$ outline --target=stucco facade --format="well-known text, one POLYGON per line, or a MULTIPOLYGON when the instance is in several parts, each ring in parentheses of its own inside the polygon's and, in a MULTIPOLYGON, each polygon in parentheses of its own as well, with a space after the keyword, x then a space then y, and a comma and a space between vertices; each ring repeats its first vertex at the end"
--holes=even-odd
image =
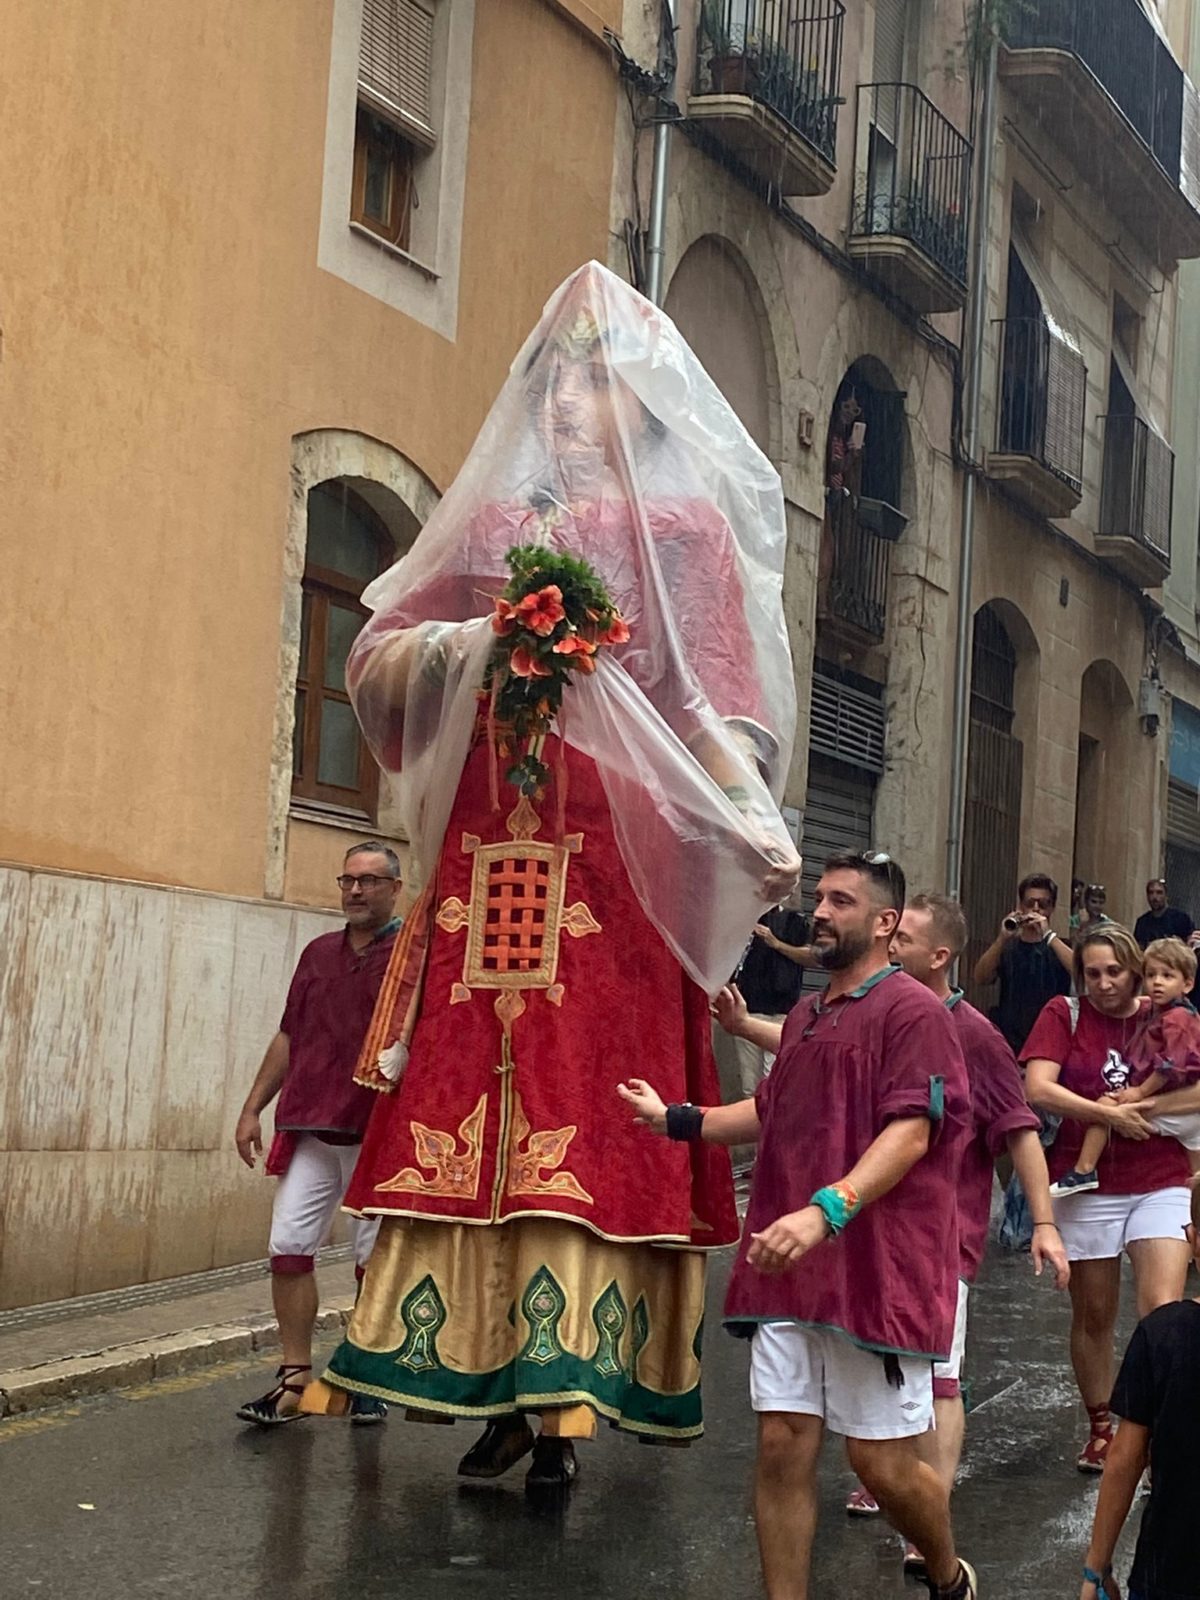
MULTIPOLYGON (((361 0, 282 0, 185 8, 128 0, 103 12, 73 0, 51 9, 0 3, 9 206, 0 252, 0 470, 7 486, 0 718, 0 1239, 0 1308, 215 1266, 264 1254, 270 1185, 240 1167, 230 1145, 234 1117, 272 1031, 299 947, 327 925, 343 850, 376 826, 292 803, 290 777, 306 490, 324 479, 353 482, 402 548, 455 473, 516 350, 552 288, 583 260, 607 256, 618 82, 603 27, 621 21, 607 0, 438 0, 431 97, 439 131, 408 256, 349 225, 361 0)), ((379 829, 395 823, 382 796, 379 829)))

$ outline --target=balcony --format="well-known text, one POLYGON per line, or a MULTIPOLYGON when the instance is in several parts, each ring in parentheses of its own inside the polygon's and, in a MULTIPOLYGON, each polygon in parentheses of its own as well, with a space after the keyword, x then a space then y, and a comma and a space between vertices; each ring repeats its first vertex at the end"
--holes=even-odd
POLYGON ((1039 515, 1056 518, 1068 516, 1081 500, 1084 423, 1087 372, 1082 356, 1042 317, 1012 317, 1001 323, 1000 391, 995 450, 987 455, 987 474, 1039 515))
POLYGON ((1011 92, 1020 97, 1041 127, 1037 143, 1050 159, 1060 150, 1125 228, 1168 271, 1177 260, 1200 257, 1200 189, 1198 185, 1196 92, 1136 0, 1024 0, 1015 10, 999 69, 1011 92))
POLYGON ((1143 419, 1134 415, 1110 415, 1104 418, 1104 456, 1100 522, 1095 541, 1096 553, 1111 563, 1123 576, 1141 588, 1159 587, 1170 571, 1170 551, 1174 458, 1171 448, 1143 419))
POLYGON ((821 597, 820 618, 828 634, 854 647, 871 646, 881 643, 885 634, 890 557, 890 541, 882 538, 852 513, 837 518, 832 527, 833 547, 831 568, 826 592, 821 597))
POLYGON ((703 0, 698 31, 695 85, 686 110, 692 128, 742 169, 787 197, 826 194, 834 181, 844 7, 840 0, 703 0))
POLYGON ((968 214, 971 177, 971 145, 916 86, 897 82, 863 85, 859 91, 854 207, 848 247, 850 254, 864 262, 874 276, 915 309, 924 313, 953 311, 965 304, 967 285, 968 214))

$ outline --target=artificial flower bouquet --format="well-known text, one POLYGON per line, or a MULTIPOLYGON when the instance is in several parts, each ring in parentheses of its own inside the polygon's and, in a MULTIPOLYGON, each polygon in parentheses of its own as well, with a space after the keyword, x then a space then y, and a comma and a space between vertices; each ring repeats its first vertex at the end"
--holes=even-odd
MULTIPOLYGON (((505 557, 513 577, 497 599, 491 625, 497 637, 483 685, 501 754, 513 755, 516 744, 547 734, 562 704, 564 690, 576 673, 593 674, 599 649, 626 643, 631 633, 597 573, 586 561, 561 551, 533 545, 512 547, 505 557)), ((528 797, 540 792, 550 775, 547 767, 528 750, 505 775, 528 797)))

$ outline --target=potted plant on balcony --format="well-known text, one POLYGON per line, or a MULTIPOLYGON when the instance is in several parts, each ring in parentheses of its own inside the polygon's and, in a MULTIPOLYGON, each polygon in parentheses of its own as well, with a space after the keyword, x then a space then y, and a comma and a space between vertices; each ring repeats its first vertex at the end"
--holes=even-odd
POLYGON ((702 11, 703 36, 711 52, 707 63, 712 93, 755 96, 758 90, 760 77, 759 42, 757 34, 748 24, 746 4, 731 5, 728 0, 704 0, 702 11), (734 10, 740 12, 741 22, 734 22, 734 10))

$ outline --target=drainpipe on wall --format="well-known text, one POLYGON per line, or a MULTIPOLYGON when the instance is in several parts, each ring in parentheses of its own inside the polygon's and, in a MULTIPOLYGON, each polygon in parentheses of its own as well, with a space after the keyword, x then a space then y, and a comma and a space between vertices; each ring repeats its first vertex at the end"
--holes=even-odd
MULTIPOLYGON (((665 295, 665 242, 669 168, 673 126, 660 109, 655 131, 646 248, 646 295, 657 306, 662 306, 665 295)), ((676 18, 676 0, 663 0, 663 13, 665 25, 674 31, 676 18)), ((661 89, 660 102, 670 103, 674 97, 674 78, 661 89)), ((672 39, 659 51, 662 59, 675 60, 675 53, 672 39)))
POLYGON ((987 302, 987 262, 989 243, 993 152, 996 130, 996 90, 998 45, 994 36, 989 47, 985 72, 979 143, 976 215, 966 350, 968 364, 963 417, 967 467, 963 486, 955 648, 949 819, 945 867, 946 892, 957 899, 961 895, 964 811, 969 723, 969 674, 972 634, 972 587, 980 408, 987 302))

